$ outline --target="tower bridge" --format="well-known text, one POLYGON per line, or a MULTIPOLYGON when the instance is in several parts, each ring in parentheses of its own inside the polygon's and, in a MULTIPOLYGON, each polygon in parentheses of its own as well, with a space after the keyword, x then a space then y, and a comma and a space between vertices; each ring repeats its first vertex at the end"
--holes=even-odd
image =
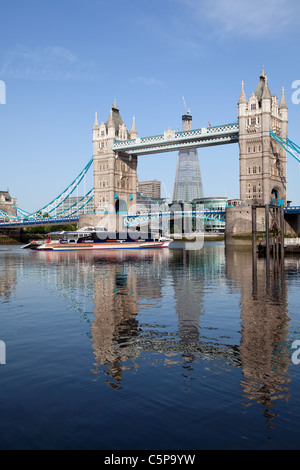
MULTIPOLYGON (((288 111, 283 88, 280 100, 270 92, 268 80, 263 68, 256 89, 247 100, 243 82, 238 103, 238 121, 232 123, 186 130, 176 132, 170 129, 159 135, 139 138, 134 117, 131 130, 126 127, 115 102, 106 121, 99 124, 97 112, 92 132, 93 140, 93 157, 78 176, 58 197, 37 211, 29 213, 15 206, 15 214, 6 213, 0 206, 0 226, 6 223, 23 225, 30 223, 45 224, 45 213, 49 224, 51 220, 59 218, 65 220, 71 217, 79 220, 80 226, 101 224, 101 220, 108 215, 125 214, 124 223, 129 224, 128 214, 131 213, 131 222, 134 223, 136 202, 138 157, 145 155, 220 145, 239 144, 239 162, 240 198, 239 209, 235 208, 226 210, 226 225, 229 220, 232 233, 239 230, 239 219, 246 218, 249 205, 264 205, 269 204, 284 205, 287 212, 291 213, 291 209, 287 207, 287 182, 286 165, 287 153, 300 160, 300 149, 288 139, 288 111), (61 210, 62 203, 68 199, 83 179, 90 167, 94 169, 94 186, 80 201, 67 210, 61 210), (94 201, 94 212, 79 216, 80 211, 92 200, 94 201), (237 216, 237 209, 241 215, 237 216)), ((204 217, 217 215, 205 213, 204 217)))

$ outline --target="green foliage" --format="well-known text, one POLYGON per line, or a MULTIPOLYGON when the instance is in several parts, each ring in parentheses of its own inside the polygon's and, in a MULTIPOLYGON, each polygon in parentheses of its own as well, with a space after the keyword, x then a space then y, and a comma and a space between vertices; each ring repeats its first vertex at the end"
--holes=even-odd
POLYGON ((28 227, 23 229, 24 233, 31 234, 47 234, 51 232, 62 231, 70 231, 77 230, 77 225, 75 224, 70 224, 66 225, 49 225, 32 227, 28 227))

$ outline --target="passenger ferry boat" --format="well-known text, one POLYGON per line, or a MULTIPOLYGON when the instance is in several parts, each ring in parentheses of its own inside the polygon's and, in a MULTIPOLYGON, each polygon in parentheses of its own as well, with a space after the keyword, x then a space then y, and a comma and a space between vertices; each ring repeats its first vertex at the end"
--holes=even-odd
POLYGON ((87 228, 76 231, 66 232, 53 232, 48 235, 48 242, 29 247, 38 251, 54 251, 58 252, 69 251, 106 250, 143 249, 164 248, 168 248, 172 240, 166 237, 159 236, 155 237, 151 237, 147 234, 139 232, 129 232, 124 239, 124 234, 116 232, 109 232, 105 230, 97 228, 87 228))

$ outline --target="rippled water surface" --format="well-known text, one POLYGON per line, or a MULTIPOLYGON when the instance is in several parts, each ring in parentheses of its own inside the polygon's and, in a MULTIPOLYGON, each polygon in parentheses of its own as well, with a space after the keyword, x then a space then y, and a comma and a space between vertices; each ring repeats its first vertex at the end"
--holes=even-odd
POLYGON ((294 449, 300 447, 300 365, 292 362, 293 342, 300 339, 300 257, 286 257, 284 265, 271 263, 267 268, 264 259, 257 259, 257 266, 252 264, 251 251, 225 248, 223 243, 207 243, 201 251, 157 250, 97 254, 87 253, 38 253, 22 250, 18 247, 0 247, 0 339, 6 346, 6 364, 0 364, 0 449, 178 449, 294 449))

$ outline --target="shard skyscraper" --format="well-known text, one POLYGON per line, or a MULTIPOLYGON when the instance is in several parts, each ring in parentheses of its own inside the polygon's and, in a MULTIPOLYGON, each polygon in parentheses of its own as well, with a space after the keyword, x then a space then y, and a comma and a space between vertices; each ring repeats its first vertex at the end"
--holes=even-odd
MULTIPOLYGON (((204 194, 201 173, 199 159, 197 149, 185 149, 179 151, 177 162, 177 166, 176 173, 173 196, 173 202, 183 202, 188 203, 195 199, 203 198, 204 194)), ((191 130, 191 126, 192 116, 188 113, 182 116, 183 131, 187 131, 191 130)))

